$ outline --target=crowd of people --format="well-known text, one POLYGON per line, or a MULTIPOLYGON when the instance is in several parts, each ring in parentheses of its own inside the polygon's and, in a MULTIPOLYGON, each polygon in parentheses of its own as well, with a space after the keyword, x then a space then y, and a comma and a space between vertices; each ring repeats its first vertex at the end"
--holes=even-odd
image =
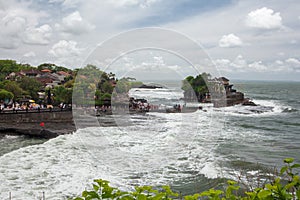
MULTIPOLYGON (((37 103, 33 101, 29 101, 27 102, 15 102, 9 103, 1 102, 0 105, 0 112, 10 112, 27 111, 25 112, 31 111, 35 111, 48 110, 52 111, 53 108, 54 110, 54 106, 51 104, 44 105, 43 103, 37 103)), ((62 102, 62 103, 59 104, 58 107, 60 110, 64 110, 68 108, 70 106, 66 104, 62 102)))

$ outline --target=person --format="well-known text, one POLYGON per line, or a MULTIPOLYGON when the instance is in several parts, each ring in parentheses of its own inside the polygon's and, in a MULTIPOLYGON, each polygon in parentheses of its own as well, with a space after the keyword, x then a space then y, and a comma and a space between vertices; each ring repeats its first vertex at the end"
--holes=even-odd
POLYGON ((178 107, 178 111, 181 112, 181 105, 179 103, 178 107))

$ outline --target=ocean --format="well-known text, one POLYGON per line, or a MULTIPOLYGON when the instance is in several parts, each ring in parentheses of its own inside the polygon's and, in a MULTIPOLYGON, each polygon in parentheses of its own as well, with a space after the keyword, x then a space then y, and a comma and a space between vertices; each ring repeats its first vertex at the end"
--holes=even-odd
MULTIPOLYGON (((209 105, 203 105, 203 110, 189 113, 172 113, 154 112, 126 115, 116 113, 110 116, 101 116, 98 120, 115 121, 118 126, 111 126, 105 127, 95 126, 77 130, 74 134, 64 135, 47 141, 30 139, 16 136, 5 136, 0 139, 0 199, 8 199, 10 191, 13 199, 41 199, 44 191, 45 199, 65 199, 79 195, 85 189, 90 188, 93 179, 99 178, 108 180, 112 185, 125 190, 130 190, 136 185, 171 185, 174 190, 185 194, 189 194, 202 191, 212 187, 220 187, 226 178, 252 182, 252 176, 264 179, 263 175, 274 174, 274 167, 280 168, 283 164, 282 160, 287 157, 294 157, 296 162, 300 163, 300 82, 293 82, 234 81, 235 89, 243 92, 259 106, 253 107, 239 105, 225 108, 214 108, 209 105)), ((182 104, 182 91, 171 82, 169 88, 155 89, 150 90, 142 89, 131 91, 131 96, 148 99, 150 103, 154 103, 163 109, 171 107, 175 104, 182 104)))

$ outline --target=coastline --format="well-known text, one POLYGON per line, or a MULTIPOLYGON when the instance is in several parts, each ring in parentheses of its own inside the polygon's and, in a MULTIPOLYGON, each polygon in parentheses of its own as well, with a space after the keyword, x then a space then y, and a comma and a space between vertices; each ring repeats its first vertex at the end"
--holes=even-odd
POLYGON ((54 138, 60 135, 66 134, 70 134, 76 130, 75 125, 73 121, 72 111, 68 110, 68 111, 45 112, 37 113, 24 113, 4 114, 0 114, 0 135, 24 135, 30 137, 42 138, 49 139, 54 138), (40 126, 42 122, 44 126, 40 126))

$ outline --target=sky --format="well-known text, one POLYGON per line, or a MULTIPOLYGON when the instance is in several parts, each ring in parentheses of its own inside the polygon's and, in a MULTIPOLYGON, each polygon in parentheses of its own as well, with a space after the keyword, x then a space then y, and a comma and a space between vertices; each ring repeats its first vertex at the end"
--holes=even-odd
MULTIPOLYGON (((203 49, 212 63, 216 66, 220 74, 231 79, 266 80, 300 81, 300 0, 165 0, 20 0, 0 1, 0 59, 14 59, 21 63, 28 63, 35 66, 44 63, 50 62, 70 68, 78 68, 101 43, 120 33, 134 29, 149 27, 157 27, 175 31, 188 37, 199 44, 203 49)), ((157 53, 149 52, 153 57, 152 61, 142 62, 142 66, 149 66, 153 63, 166 65, 170 62, 173 71, 183 62, 174 63, 178 58, 171 61, 164 61, 157 53)), ((123 67, 136 69, 135 63, 127 64, 123 67)))

